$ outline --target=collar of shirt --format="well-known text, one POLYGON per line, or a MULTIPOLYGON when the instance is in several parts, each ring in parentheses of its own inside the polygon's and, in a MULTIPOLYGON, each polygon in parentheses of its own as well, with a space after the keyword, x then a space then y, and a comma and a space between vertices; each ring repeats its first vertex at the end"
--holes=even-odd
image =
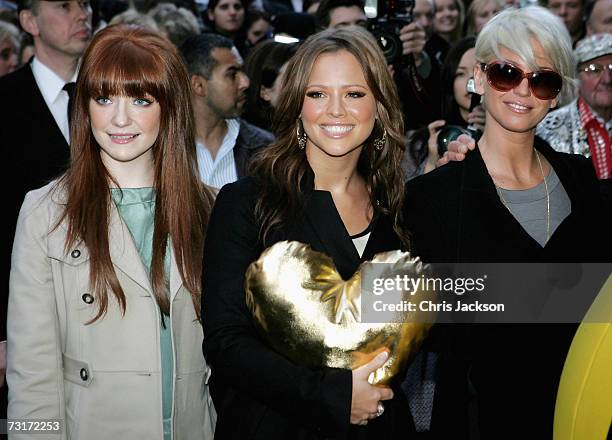
MULTIPOLYGON (((579 103, 581 101, 588 110, 584 116, 584 120, 581 120, 583 127, 591 120, 595 119, 602 126, 610 133, 612 132, 612 119, 606 122, 588 103, 583 98, 578 98, 579 103)), ((582 116, 580 112, 578 114, 582 116)))
MULTIPOLYGON (((62 89, 66 82, 48 67, 34 57, 31 66, 33 75, 46 104, 54 119, 57 125, 67 142, 69 143, 69 127, 67 111, 68 105, 68 93, 62 89)), ((75 82, 77 77, 76 70, 69 82, 75 82)))
POLYGON ((227 125, 227 131, 225 135, 220 148, 214 160, 212 160, 212 157, 209 151, 203 143, 197 142, 198 150, 202 150, 201 152, 208 155, 211 159, 214 168, 221 160, 226 155, 233 150, 239 133, 239 121, 236 119, 229 119, 225 121, 227 125))
POLYGON ((226 119, 227 131, 220 148, 214 160, 209 150, 201 142, 196 142, 196 148, 198 167, 200 174, 201 180, 205 183, 214 187, 220 187, 224 184, 236 180, 237 175, 233 153, 233 149, 239 134, 240 125, 238 119, 226 119), (228 156, 227 160, 223 160, 228 156))
MULTIPOLYGON (((66 82, 48 67, 41 62, 34 56, 31 66, 33 74, 44 98, 47 103, 54 103, 62 91, 66 82)), ((76 82, 77 73, 76 71, 69 82, 76 82)))

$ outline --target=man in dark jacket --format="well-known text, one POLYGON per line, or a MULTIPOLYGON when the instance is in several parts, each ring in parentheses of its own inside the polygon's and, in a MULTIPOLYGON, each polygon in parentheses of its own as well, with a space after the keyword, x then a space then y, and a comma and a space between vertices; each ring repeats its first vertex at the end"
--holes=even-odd
MULTIPOLYGON (((20 0, 18 4, 20 25, 33 38, 35 54, 28 64, 0 79, 0 94, 2 101, 0 108, 0 145, 11 177, 4 182, 8 198, 8 237, 3 248, 3 282, 5 287, 0 302, 0 341, 6 339, 6 310, 11 251, 17 218, 25 193, 42 186, 65 170, 69 160, 69 132, 67 111, 69 98, 67 84, 74 84, 79 60, 90 40, 92 11, 88 1, 84 0, 49 1, 43 0, 20 0)), ((0 388, 4 381, 4 358, 5 342, 0 342, 0 388)), ((0 419, 4 417, 6 404, 3 395, 0 399, 0 419)))
POLYGON ((181 47, 181 52, 185 60, 191 77, 192 97, 195 118, 198 165, 202 181, 211 186, 219 188, 246 175, 250 159, 255 151, 273 142, 272 134, 248 123, 239 118, 246 102, 246 91, 249 86, 249 80, 243 70, 242 60, 232 41, 225 37, 215 34, 203 34, 188 39, 181 47))

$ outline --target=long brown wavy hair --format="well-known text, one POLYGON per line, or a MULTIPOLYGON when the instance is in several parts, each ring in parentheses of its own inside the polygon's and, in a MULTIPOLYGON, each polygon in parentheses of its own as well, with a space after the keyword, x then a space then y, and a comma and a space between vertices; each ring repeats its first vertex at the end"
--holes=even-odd
POLYGON ((260 236, 263 240, 273 228, 285 223, 303 208, 305 191, 308 190, 310 169, 304 150, 299 150, 296 132, 296 124, 302 108, 309 78, 315 61, 322 54, 345 50, 352 54, 362 67, 365 78, 376 100, 378 122, 369 137, 365 142, 359 159, 358 170, 365 180, 370 192, 370 203, 374 209, 391 216, 395 230, 405 248, 409 248, 408 234, 402 227, 402 206, 404 198, 404 179, 401 164, 405 148, 404 128, 400 103, 394 82, 387 68, 384 57, 376 42, 369 32, 359 27, 354 27, 326 30, 312 36, 300 47, 287 66, 273 123, 276 140, 271 146, 261 151, 254 160, 251 169, 252 174, 258 178, 262 186, 262 195, 256 205, 256 215, 261 223, 260 236), (382 136, 383 128, 387 131, 387 141, 382 150, 376 150, 373 145, 374 140, 382 136))
POLYGON ((97 321, 107 313, 110 291, 118 302, 123 314, 126 308, 126 297, 115 272, 109 248, 109 218, 112 205, 110 182, 116 183, 103 164, 100 154, 100 148, 92 134, 89 111, 90 100, 102 96, 119 96, 142 97, 149 94, 159 102, 161 113, 159 134, 153 146, 154 166, 154 187, 156 195, 151 278, 153 293, 162 312, 169 315, 170 306, 167 281, 164 272, 164 259, 169 239, 184 284, 191 294, 196 313, 199 319, 203 239, 212 203, 212 195, 199 181, 196 156, 189 76, 175 47, 163 37, 147 30, 120 25, 107 27, 96 35, 83 58, 77 82, 71 129, 71 166, 56 187, 65 194, 66 205, 57 225, 66 220, 68 229, 65 247, 66 252, 75 244, 82 243, 87 247, 90 257, 90 284, 98 305, 97 315, 89 322, 97 321))

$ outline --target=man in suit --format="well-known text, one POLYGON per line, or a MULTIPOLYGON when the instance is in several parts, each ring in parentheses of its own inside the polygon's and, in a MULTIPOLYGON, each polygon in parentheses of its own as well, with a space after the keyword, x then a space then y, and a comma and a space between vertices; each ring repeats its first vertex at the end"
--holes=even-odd
MULTIPOLYGON (((68 92, 63 85, 75 81, 79 60, 90 40, 92 10, 87 0, 20 0, 18 6, 20 23, 23 29, 33 36, 35 57, 22 68, 0 79, 0 95, 3 101, 0 111, 0 141, 11 176, 10 180, 4 183, 8 194, 8 226, 9 238, 4 248, 2 270, 4 278, 5 292, 0 303, 0 341, 6 340, 6 309, 11 251, 17 216, 25 193, 41 186, 61 173, 69 162, 68 92)), ((4 367, 3 363, 6 343, 0 342, 0 386, 4 381, 4 367)), ((3 415, 6 403, 3 396, 0 408, 3 415)))
POLYGON ((246 91, 249 86, 249 80, 243 69, 242 59, 230 39, 216 34, 202 34, 188 39, 181 47, 181 52, 185 60, 191 77, 192 95, 196 129, 196 140, 199 170, 202 181, 211 186, 219 188, 246 175, 250 159, 255 151, 273 142, 273 134, 254 126, 239 118, 246 102, 246 91))

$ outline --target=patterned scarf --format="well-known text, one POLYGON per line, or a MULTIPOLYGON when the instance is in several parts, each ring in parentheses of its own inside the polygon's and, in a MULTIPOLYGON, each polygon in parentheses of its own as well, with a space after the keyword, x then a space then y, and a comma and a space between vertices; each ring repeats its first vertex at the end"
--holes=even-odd
POLYGON ((581 97, 578 100, 578 106, 581 123, 587 133, 589 146, 593 163, 598 179, 608 179, 612 178, 612 152, 610 136, 605 127, 597 118, 594 113, 581 97))

